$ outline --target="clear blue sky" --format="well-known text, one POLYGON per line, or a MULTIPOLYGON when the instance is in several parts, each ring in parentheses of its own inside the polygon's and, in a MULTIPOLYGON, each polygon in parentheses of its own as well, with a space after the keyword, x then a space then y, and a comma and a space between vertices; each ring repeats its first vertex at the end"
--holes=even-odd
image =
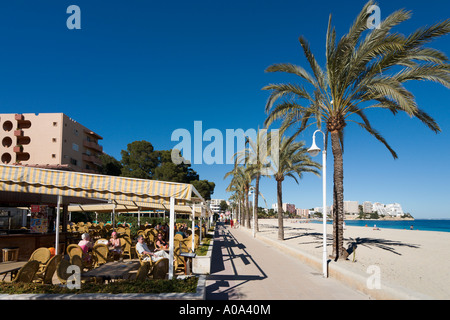
MULTIPOLYGON (((301 34, 308 39, 319 62, 323 65, 325 38, 328 16, 331 12, 339 37, 347 30, 366 1, 255 1, 91 1, 74 0, 25 1, 17 0, 0 2, 0 109, 2 113, 62 112, 103 136, 104 151, 120 160, 120 151, 134 140, 148 140, 158 149, 170 149, 178 143, 170 140, 174 129, 183 128, 193 132, 194 121, 203 121, 203 131, 212 128, 218 129, 225 135, 225 129, 248 129, 261 127, 266 117, 264 108, 268 93, 261 90, 266 84, 293 80, 284 75, 264 73, 265 68, 274 63, 289 62, 307 66, 297 39, 301 34), (81 8, 81 30, 68 30, 66 8, 73 3, 81 8)), ((415 93, 419 105, 437 120, 443 132, 437 136, 419 122, 404 115, 392 116, 389 112, 375 111, 369 114, 373 127, 379 130, 400 156, 395 161, 382 144, 352 124, 346 128, 344 162, 344 188, 345 200, 399 203, 417 218, 450 218, 449 196, 450 192, 450 127, 449 90, 435 84, 414 83, 407 86, 415 93)), ((448 0, 416 1, 392 1, 380 0, 382 18, 397 9, 405 8, 413 11, 413 18, 396 30, 406 33, 447 18, 450 8, 448 0)), ((321 178, 306 175, 299 185, 289 179, 284 182, 283 201, 304 208, 321 206, 321 178)), ((229 181, 222 178, 231 165, 194 165, 201 178, 216 182, 215 198, 229 199, 225 189, 229 181)), ((276 186, 273 179, 262 179, 262 192, 269 206, 276 201, 276 186)), ((332 204, 332 157, 329 149, 328 166, 328 204, 332 204)), ((450 55, 450 37, 435 42, 431 45, 450 55)), ((312 130, 299 137, 310 145, 312 130)))

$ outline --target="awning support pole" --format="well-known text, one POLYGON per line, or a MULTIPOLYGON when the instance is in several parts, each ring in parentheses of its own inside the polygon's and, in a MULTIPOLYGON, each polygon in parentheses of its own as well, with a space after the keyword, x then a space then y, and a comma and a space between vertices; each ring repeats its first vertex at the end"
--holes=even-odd
POLYGON ((170 197, 170 213, 169 234, 169 279, 170 281, 173 277, 174 266, 173 262, 174 256, 174 233, 175 207, 175 199, 174 197, 170 197))
POLYGON ((199 220, 200 220, 199 223, 199 243, 202 243, 202 223, 203 221, 204 205, 202 202, 201 211, 201 216, 199 220))
POLYGON ((194 242, 195 238, 195 203, 193 203, 192 212, 192 252, 196 251, 194 249, 195 240, 194 242))
POLYGON ((55 229, 56 233, 55 242, 55 254, 59 254, 59 235, 60 217, 60 208, 62 200, 62 196, 58 195, 57 198, 56 218, 56 222, 55 229))
POLYGON ((115 230, 115 212, 116 204, 113 205, 112 214, 112 226, 114 232, 115 230))
POLYGON ((137 226, 139 230, 141 224, 140 221, 140 207, 138 207, 138 226, 137 226))

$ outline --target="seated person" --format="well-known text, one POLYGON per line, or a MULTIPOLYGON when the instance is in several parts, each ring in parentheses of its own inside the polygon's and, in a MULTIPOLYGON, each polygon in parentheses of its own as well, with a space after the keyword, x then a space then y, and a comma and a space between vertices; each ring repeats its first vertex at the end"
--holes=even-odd
POLYGON ((169 249, 168 248, 168 244, 164 241, 162 233, 159 232, 157 235, 157 240, 155 242, 155 246, 157 250, 169 249))
POLYGON ((176 233, 175 234, 175 235, 178 234, 182 235, 183 238, 187 238, 187 236, 185 232, 184 233, 184 229, 181 225, 180 227, 176 233))
POLYGON ((164 251, 151 252, 147 245, 144 241, 144 237, 140 234, 137 238, 137 240, 136 249, 138 253, 146 256, 141 260, 146 261, 147 261, 151 259, 154 263, 155 262, 163 258, 169 258, 169 255, 164 251))
POLYGON ((91 258, 89 254, 89 251, 93 248, 93 244, 90 239, 90 235, 88 233, 84 233, 83 235, 82 233, 82 239, 78 244, 82 250, 83 252, 83 260, 87 262, 89 262, 91 258))
POLYGON ((122 253, 122 249, 120 239, 117 235, 117 232, 113 231, 115 232, 112 232, 110 241, 109 242, 110 251, 114 254, 115 257, 120 255, 122 253))

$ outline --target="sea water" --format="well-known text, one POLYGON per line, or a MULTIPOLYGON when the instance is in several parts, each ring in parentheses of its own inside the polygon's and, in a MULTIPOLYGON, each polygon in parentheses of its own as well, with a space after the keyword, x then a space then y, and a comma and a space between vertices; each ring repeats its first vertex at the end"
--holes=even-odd
MULTIPOLYGON (((414 230, 431 231, 450 232, 450 219, 417 219, 415 220, 398 220, 394 221, 388 220, 345 220, 346 226, 351 226, 374 227, 375 224, 379 228, 399 229, 414 230)), ((322 223, 321 220, 314 220, 311 222, 318 223, 322 223)), ((332 221, 328 221, 327 224, 332 224, 332 221)))

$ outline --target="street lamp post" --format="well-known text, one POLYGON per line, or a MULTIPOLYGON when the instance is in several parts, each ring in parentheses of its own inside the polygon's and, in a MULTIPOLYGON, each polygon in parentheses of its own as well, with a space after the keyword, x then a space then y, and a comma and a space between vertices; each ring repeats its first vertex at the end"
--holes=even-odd
POLYGON ((327 235, 326 222, 327 218, 326 201, 326 163, 325 134, 320 130, 316 130, 313 135, 313 143, 311 147, 308 151, 312 157, 317 156, 322 149, 318 148, 315 142, 315 135, 317 132, 321 132, 324 138, 323 140, 324 144, 324 148, 322 151, 322 166, 323 188, 323 261, 322 265, 323 269, 323 275, 325 278, 328 276, 327 263, 327 235))
POLYGON ((253 210, 253 216, 252 220, 253 220, 252 226, 252 230, 253 236, 254 237, 256 236, 255 221, 255 191, 253 187, 250 187, 250 190, 249 195, 253 195, 253 200, 252 204, 253 210))

